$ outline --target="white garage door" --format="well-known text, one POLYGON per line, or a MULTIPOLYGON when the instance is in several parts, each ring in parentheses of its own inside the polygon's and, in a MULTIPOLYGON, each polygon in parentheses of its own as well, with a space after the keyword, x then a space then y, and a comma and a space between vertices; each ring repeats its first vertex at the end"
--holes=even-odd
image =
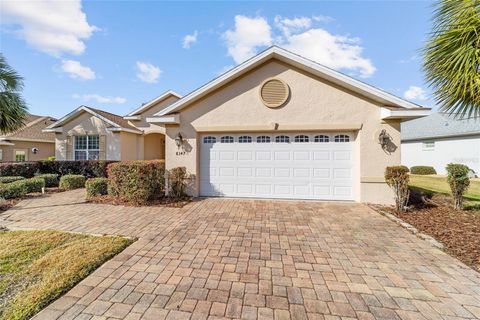
POLYGON ((353 134, 347 133, 332 134, 328 133, 302 133, 246 134, 210 134, 201 136, 200 167, 200 195, 206 196, 250 197, 263 198, 341 200, 354 200, 354 186, 353 151, 354 147, 353 134))

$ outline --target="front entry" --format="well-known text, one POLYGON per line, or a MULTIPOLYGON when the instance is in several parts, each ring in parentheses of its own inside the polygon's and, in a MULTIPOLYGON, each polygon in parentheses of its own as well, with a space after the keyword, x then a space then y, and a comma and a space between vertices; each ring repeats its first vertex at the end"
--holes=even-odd
POLYGON ((244 133, 206 134, 201 136, 200 159, 200 196, 217 196, 240 197, 298 199, 345 200, 354 200, 354 167, 353 163, 354 135, 350 133, 303 133, 277 133, 273 134, 253 133, 244 133))

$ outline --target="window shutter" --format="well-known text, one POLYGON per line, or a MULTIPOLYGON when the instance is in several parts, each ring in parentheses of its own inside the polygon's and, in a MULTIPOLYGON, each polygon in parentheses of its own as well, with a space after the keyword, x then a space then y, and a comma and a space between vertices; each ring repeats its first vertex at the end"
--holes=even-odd
POLYGON ((106 160, 106 136, 104 135, 100 135, 99 138, 99 160, 106 160))
POLYGON ((73 157, 73 137, 70 135, 68 135, 66 139, 66 160, 74 160, 73 157))

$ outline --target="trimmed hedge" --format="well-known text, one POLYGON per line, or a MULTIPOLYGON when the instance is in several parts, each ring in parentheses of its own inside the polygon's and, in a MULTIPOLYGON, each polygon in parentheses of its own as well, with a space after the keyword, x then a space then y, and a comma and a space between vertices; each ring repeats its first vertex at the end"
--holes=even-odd
POLYGON ((97 177, 107 177, 107 167, 110 163, 114 163, 116 161, 93 160, 88 161, 40 161, 39 168, 39 173, 53 173, 57 174, 61 176, 66 175, 82 175, 88 178, 97 177))
POLYGON ((4 184, 0 185, 0 198, 8 199, 19 198, 24 197, 27 193, 27 188, 25 183, 23 182, 26 180, 21 180, 13 182, 6 184, 4 184))
POLYGON ((92 198, 97 196, 106 195, 108 194, 108 179, 106 178, 91 178, 86 181, 85 185, 87 194, 87 198, 92 198))
POLYGON ((42 191, 42 190, 45 186, 45 182, 44 178, 40 177, 33 177, 33 178, 22 180, 20 180, 20 182, 25 184, 25 188, 27 189, 27 193, 43 192, 42 191))
POLYGON ((22 162, 18 163, 0 163, 0 176, 4 177, 7 176, 21 176, 26 178, 30 178, 34 176, 39 170, 40 165, 39 162, 22 162))
POLYGON ((449 163, 446 168, 448 174, 447 176, 447 180, 450 186, 454 200, 454 208, 457 210, 461 210, 463 205, 463 195, 469 187, 470 183, 470 179, 468 176, 470 169, 466 165, 460 164, 449 163))
POLYGON ((152 161, 130 161, 114 163, 108 165, 108 176, 110 184, 109 194, 118 196, 122 200, 129 203, 137 205, 142 205, 147 203, 151 200, 162 197, 164 194, 165 168, 164 161, 160 160, 154 160, 152 161))
POLYGON ((42 174, 36 175, 36 177, 43 178, 45 182, 45 186, 48 187, 58 187, 59 183, 58 174, 50 174, 46 173, 48 174, 42 174))
POLYGON ((3 176, 5 177, 0 177, 0 183, 6 184, 9 183, 21 180, 24 180, 25 178, 21 176, 3 176))
POLYGON ((59 188, 62 189, 67 190, 71 190, 85 187, 86 178, 82 175, 65 175, 60 178, 59 188))
POLYGON ((436 170, 431 166, 412 166, 410 169, 411 174, 422 175, 432 175, 437 174, 436 170))
POLYGON ((107 177, 107 165, 116 161, 105 161, 101 160, 97 161, 54 161, 42 160, 44 161, 13 163, 15 162, 7 163, 0 163, 0 176, 22 176, 26 178, 30 178, 39 173, 52 173, 60 175, 60 176, 70 174, 83 175, 87 177, 107 177))
POLYGON ((404 166, 390 166, 386 167, 385 174, 385 180, 388 186, 393 189, 394 194, 395 204, 397 212, 405 212, 408 201, 409 200, 410 190, 408 185, 409 181, 409 171, 408 167, 404 166))

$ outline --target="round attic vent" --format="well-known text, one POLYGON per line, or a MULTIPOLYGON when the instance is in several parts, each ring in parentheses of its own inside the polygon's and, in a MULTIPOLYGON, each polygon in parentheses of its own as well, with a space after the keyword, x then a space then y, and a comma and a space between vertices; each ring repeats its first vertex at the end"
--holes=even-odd
POLYGON ((287 84, 283 81, 277 78, 272 78, 265 80, 262 84, 260 88, 260 97, 264 105, 271 108, 276 108, 282 106, 287 100, 289 96, 289 88, 287 84))

